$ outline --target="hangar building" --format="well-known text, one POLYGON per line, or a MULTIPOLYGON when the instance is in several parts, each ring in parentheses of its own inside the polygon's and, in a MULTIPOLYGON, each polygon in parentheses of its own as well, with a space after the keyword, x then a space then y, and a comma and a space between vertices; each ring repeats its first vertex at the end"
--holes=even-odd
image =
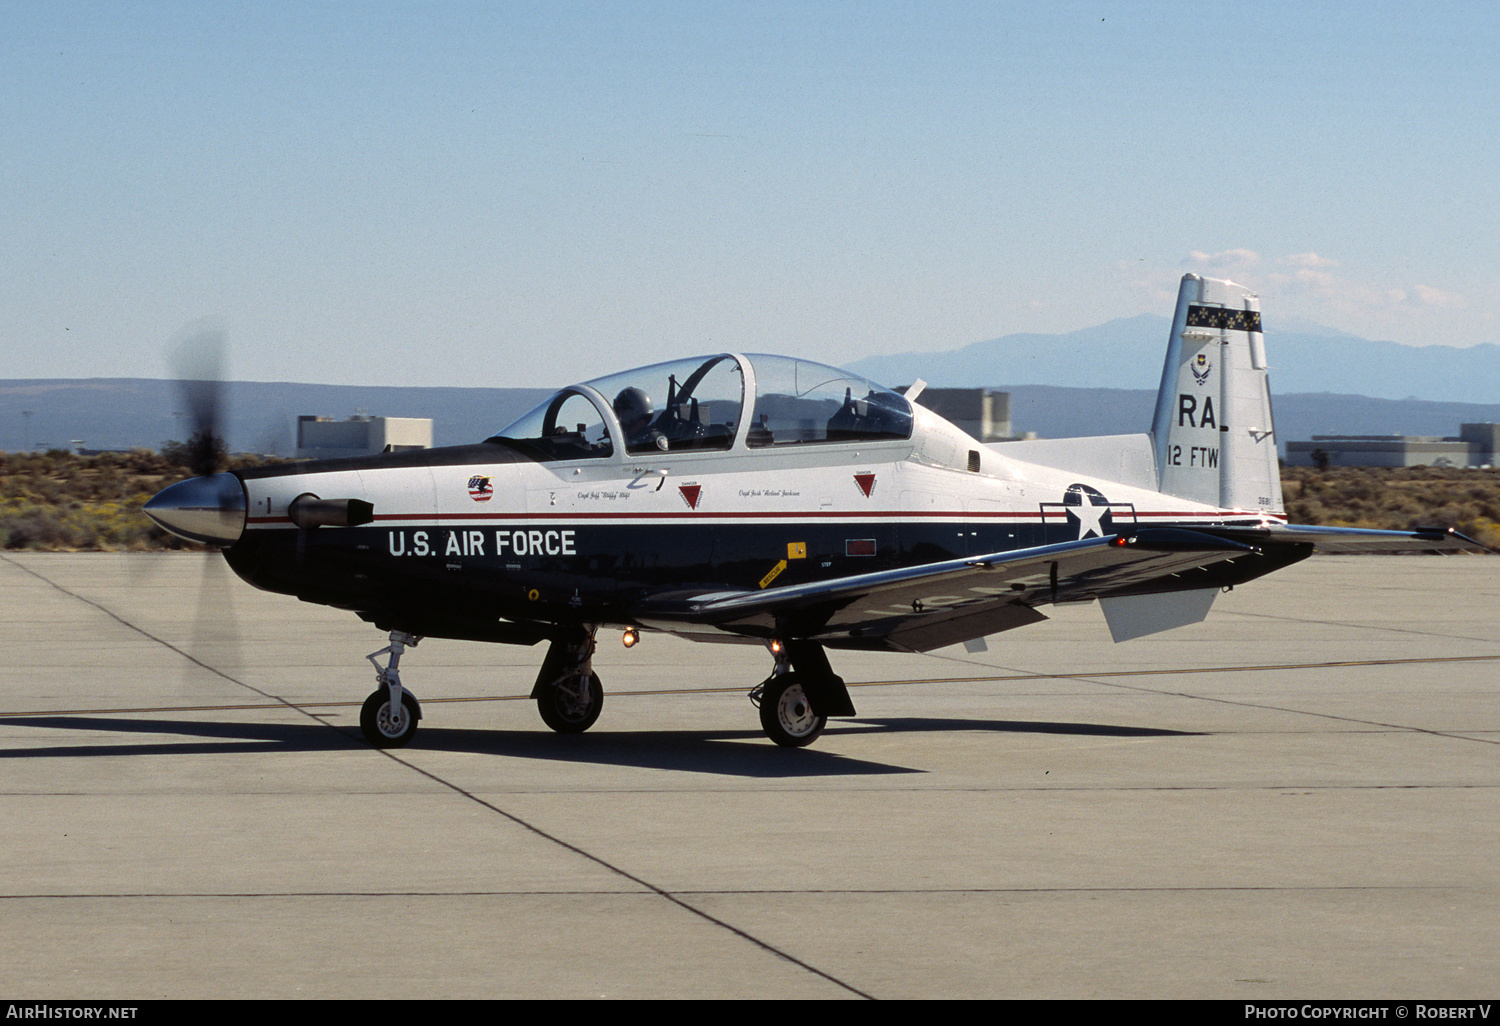
POLYGON ((1500 448, 1500 423, 1461 424, 1458 437, 1414 436, 1314 435, 1310 441, 1288 441, 1286 463, 1291 466, 1364 466, 1395 467, 1418 466, 1493 467, 1500 448))
POLYGON ((392 418, 357 415, 344 421, 336 421, 330 418, 304 415, 297 418, 297 428, 295 457, 299 459, 320 459, 431 447, 433 435, 431 418, 392 418))

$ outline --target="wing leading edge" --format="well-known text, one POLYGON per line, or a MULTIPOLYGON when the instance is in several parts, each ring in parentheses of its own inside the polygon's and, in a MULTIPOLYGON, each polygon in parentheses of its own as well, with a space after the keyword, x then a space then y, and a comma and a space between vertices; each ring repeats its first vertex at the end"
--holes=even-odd
POLYGON ((1131 535, 1056 544, 818 582, 754 591, 677 591, 647 595, 632 608, 632 615, 643 625, 683 635, 726 634, 748 637, 815 640, 830 647, 924 652, 1047 619, 1036 606, 1104 597, 1210 590, 1256 577, 1304 557, 1311 549, 1301 544, 1273 559, 1243 541, 1188 530, 1146 529, 1131 535))

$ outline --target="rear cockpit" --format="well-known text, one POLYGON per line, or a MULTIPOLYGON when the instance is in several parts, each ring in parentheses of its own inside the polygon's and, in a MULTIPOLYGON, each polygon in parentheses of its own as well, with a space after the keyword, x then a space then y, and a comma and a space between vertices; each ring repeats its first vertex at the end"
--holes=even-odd
POLYGON ((745 443, 752 448, 827 442, 884 441, 910 439, 913 425, 912 406, 903 396, 856 375, 813 362, 785 357, 756 355, 749 358, 754 368, 756 387, 755 407, 745 443))
POLYGON ((810 361, 771 355, 723 354, 644 367, 566 388, 492 438, 543 462, 617 458, 621 438, 625 453, 632 456, 668 452, 774 448, 820 443, 894 441, 911 438, 914 418, 911 404, 903 396, 856 375, 810 361))

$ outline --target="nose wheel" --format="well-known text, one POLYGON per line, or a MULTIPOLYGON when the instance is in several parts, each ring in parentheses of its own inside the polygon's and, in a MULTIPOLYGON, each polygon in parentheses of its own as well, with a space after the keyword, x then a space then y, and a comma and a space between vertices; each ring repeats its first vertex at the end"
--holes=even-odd
POLYGON ((380 687, 368 696, 361 709, 360 722, 363 735, 370 744, 378 748, 395 748, 405 746, 414 736, 420 714, 416 700, 409 692, 402 691, 398 713, 393 716, 389 687, 380 687))

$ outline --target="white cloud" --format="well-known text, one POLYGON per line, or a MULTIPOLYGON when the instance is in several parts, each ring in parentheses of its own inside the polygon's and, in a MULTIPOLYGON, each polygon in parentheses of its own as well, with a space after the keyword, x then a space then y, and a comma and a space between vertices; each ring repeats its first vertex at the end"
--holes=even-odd
POLYGON ((1231 248, 1213 252, 1191 251, 1177 267, 1120 262, 1116 267, 1133 304, 1158 313, 1169 307, 1176 294, 1177 282, 1184 270, 1231 279, 1260 293, 1269 325, 1274 325, 1284 316, 1315 322, 1369 338, 1392 339, 1418 345, 1453 338, 1453 318, 1463 315, 1473 321, 1476 309, 1479 322, 1495 320, 1473 296, 1408 281, 1371 280, 1340 260, 1312 250, 1266 257, 1248 248, 1231 248))
POLYGON ((1222 273, 1235 273, 1257 266, 1260 262, 1260 256, 1252 250, 1237 248, 1211 253, 1192 250, 1180 265, 1184 267, 1197 268, 1222 273))
POLYGON ((1285 265, 1309 269, 1322 268, 1334 268, 1340 266, 1339 261, 1324 257, 1312 252, 1305 253, 1288 255, 1280 258, 1278 263, 1285 265))
POLYGON ((1290 292, 1297 292, 1315 295, 1332 295, 1338 290, 1335 276, 1329 272, 1309 267, 1300 267, 1291 273, 1278 272, 1270 274, 1267 281, 1280 286, 1290 292))
POLYGON ((1414 287, 1418 302, 1424 306, 1442 308, 1453 308, 1465 305, 1464 298, 1460 295, 1419 284, 1414 287))

